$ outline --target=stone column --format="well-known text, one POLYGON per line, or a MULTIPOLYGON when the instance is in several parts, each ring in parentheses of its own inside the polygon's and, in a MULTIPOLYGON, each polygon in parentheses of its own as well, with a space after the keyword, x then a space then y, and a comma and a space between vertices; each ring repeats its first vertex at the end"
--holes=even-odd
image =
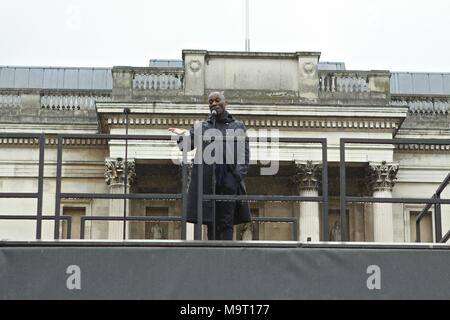
MULTIPOLYGON (((125 186, 125 161, 121 158, 109 158, 105 160, 106 169, 105 174, 106 184, 110 186, 110 194, 123 194, 125 186)), ((123 223, 115 221, 110 221, 108 224, 108 240, 123 240, 123 223)), ((125 201, 122 199, 111 199, 109 207, 109 216, 119 216, 123 218, 125 201)), ((127 180, 127 193, 130 193, 130 187, 136 175, 135 172, 135 163, 134 159, 129 159, 127 162, 128 179, 127 180)), ((127 215, 129 215, 129 200, 127 199, 126 204, 127 215)), ((127 223, 127 233, 126 238, 129 239, 129 226, 127 223)))
MULTIPOLYGON (((392 198, 392 190, 395 183, 397 173, 399 168, 397 164, 388 164, 385 160, 381 163, 370 163, 369 168, 369 181, 370 189, 372 190, 374 198, 392 198)), ((394 241, 393 209, 392 203, 373 203, 373 219, 374 241, 377 242, 384 242, 386 243, 394 241)))
MULTIPOLYGON (((313 164, 311 160, 304 163, 295 163, 295 171, 294 182, 297 187, 300 196, 316 197, 319 196, 319 188, 321 180, 322 168, 321 164, 313 164)), ((320 219, 319 202, 300 202, 300 209, 298 213, 299 221, 299 241, 307 241, 309 237, 312 242, 320 241, 320 219)))

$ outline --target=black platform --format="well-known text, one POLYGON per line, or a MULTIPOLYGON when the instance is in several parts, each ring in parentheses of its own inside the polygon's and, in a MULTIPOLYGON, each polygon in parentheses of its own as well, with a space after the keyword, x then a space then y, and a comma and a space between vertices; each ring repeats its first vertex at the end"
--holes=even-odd
POLYGON ((405 244, 331 243, 269 242, 227 242, 153 241, 134 241, 116 242, 94 241, 87 242, 71 241, 7 242, 0 242, 0 299, 181 299, 208 300, 213 299, 236 300, 295 299, 450 299, 450 246, 437 244, 405 244))

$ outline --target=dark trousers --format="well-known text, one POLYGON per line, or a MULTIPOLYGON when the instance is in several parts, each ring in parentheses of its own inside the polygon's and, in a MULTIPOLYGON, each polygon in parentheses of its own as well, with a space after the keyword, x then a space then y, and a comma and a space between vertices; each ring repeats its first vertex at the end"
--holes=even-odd
MULTIPOLYGON (((216 216, 215 223, 216 221, 215 234, 215 238, 213 233, 214 227, 212 222, 207 223, 207 235, 209 240, 233 240, 233 236, 234 214, 236 207, 236 201, 216 201, 216 216)), ((218 186, 216 188, 216 195, 236 195, 238 190, 231 190, 227 188, 223 188, 218 186)))

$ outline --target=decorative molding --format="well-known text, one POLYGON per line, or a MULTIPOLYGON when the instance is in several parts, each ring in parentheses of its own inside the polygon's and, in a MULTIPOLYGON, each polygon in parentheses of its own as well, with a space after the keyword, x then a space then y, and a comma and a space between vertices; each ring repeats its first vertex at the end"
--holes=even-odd
MULTIPOLYGON (((339 129, 360 129, 383 130, 393 130, 398 128, 398 124, 394 121, 353 120, 321 120, 317 119, 305 120, 294 120, 292 118, 288 119, 277 120, 271 119, 245 119, 241 121, 248 127, 269 127, 298 128, 339 129)), ((156 125, 154 126, 163 125, 192 125, 196 122, 201 122, 205 120, 205 118, 167 118, 152 118, 143 116, 139 118, 129 118, 130 125, 143 126, 156 125)), ((125 119, 121 116, 119 117, 110 117, 106 118, 106 123, 109 125, 125 125, 125 119)))
POLYGON ((21 95, 18 93, 12 93, 10 94, 0 94, 0 105, 3 106, 10 106, 17 107, 21 105, 21 95))
MULTIPOLYGON (((404 106, 372 105, 347 106, 331 104, 307 104, 279 104, 275 105, 269 104, 236 104, 230 103, 226 109, 239 118, 252 117, 278 118, 283 117, 290 119, 295 118, 317 118, 348 119, 373 119, 370 121, 384 121, 388 120, 399 122, 408 116, 408 108, 404 106)), ((123 113, 123 108, 127 107, 131 109, 134 115, 139 114, 143 116, 155 115, 165 117, 172 117, 178 114, 185 116, 196 117, 205 117, 209 110, 205 104, 192 101, 192 103, 176 103, 162 102, 144 103, 120 102, 97 103, 97 108, 98 114, 121 116, 123 113)))
MULTIPOLYGON (((105 181, 108 186, 119 184, 123 185, 125 180, 125 163, 124 159, 120 158, 106 158, 105 161, 106 170, 105 171, 105 181)), ((134 159, 127 160, 127 185, 131 185, 133 183, 136 176, 135 167, 135 163, 134 159)))
POLYGON ((156 90, 179 90, 183 89, 184 85, 184 68, 157 68, 149 67, 151 68, 144 67, 146 68, 132 68, 133 78, 132 88, 137 91, 156 90))
POLYGON ((311 161, 307 161, 306 163, 294 163, 295 174, 292 178, 292 182, 297 186, 299 190, 303 190, 307 189, 318 190, 320 186, 322 177, 322 164, 315 164, 311 161))
POLYGON ((392 98, 390 105, 395 106, 407 106, 410 113, 427 114, 448 114, 450 109, 449 99, 445 97, 416 96, 397 96, 392 98))
POLYGON ((306 74, 310 75, 314 74, 315 70, 315 64, 311 62, 306 62, 303 64, 303 68, 306 74))
POLYGON ((407 145, 397 145, 396 148, 397 150, 404 151, 450 151, 450 145, 426 145, 411 144, 407 145))
POLYGON ((192 72, 196 73, 197 72, 201 69, 202 65, 200 61, 198 60, 191 60, 189 64, 189 68, 192 72))
POLYGON ((395 184, 395 180, 397 180, 397 175, 399 168, 398 164, 389 163, 389 165, 385 160, 381 163, 369 163, 368 174, 369 189, 374 192, 377 191, 392 191, 395 184))
POLYGON ((362 71, 319 71, 319 92, 327 92, 362 93, 366 93, 370 92, 369 87, 369 79, 370 73, 362 71))
MULTIPOLYGON (((63 145, 70 146, 89 146, 108 145, 108 140, 104 139, 63 139, 63 145)), ((38 139, 28 138, 0 138, 0 145, 38 145, 38 139)), ((55 137, 45 138, 45 144, 52 146, 52 145, 56 146, 59 140, 55 137)))
POLYGON ((94 109, 96 101, 103 102, 109 102, 113 99, 109 96, 92 95, 70 94, 61 95, 63 94, 45 94, 41 96, 41 108, 51 110, 73 110, 90 109, 94 109))

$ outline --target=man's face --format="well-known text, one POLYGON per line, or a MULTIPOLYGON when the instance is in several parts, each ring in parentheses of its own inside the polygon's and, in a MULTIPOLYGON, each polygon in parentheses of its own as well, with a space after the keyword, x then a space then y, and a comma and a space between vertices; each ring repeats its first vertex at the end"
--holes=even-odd
POLYGON ((225 98, 221 95, 217 93, 212 93, 209 97, 208 99, 210 111, 216 110, 217 114, 220 115, 224 112, 226 105, 225 98))

